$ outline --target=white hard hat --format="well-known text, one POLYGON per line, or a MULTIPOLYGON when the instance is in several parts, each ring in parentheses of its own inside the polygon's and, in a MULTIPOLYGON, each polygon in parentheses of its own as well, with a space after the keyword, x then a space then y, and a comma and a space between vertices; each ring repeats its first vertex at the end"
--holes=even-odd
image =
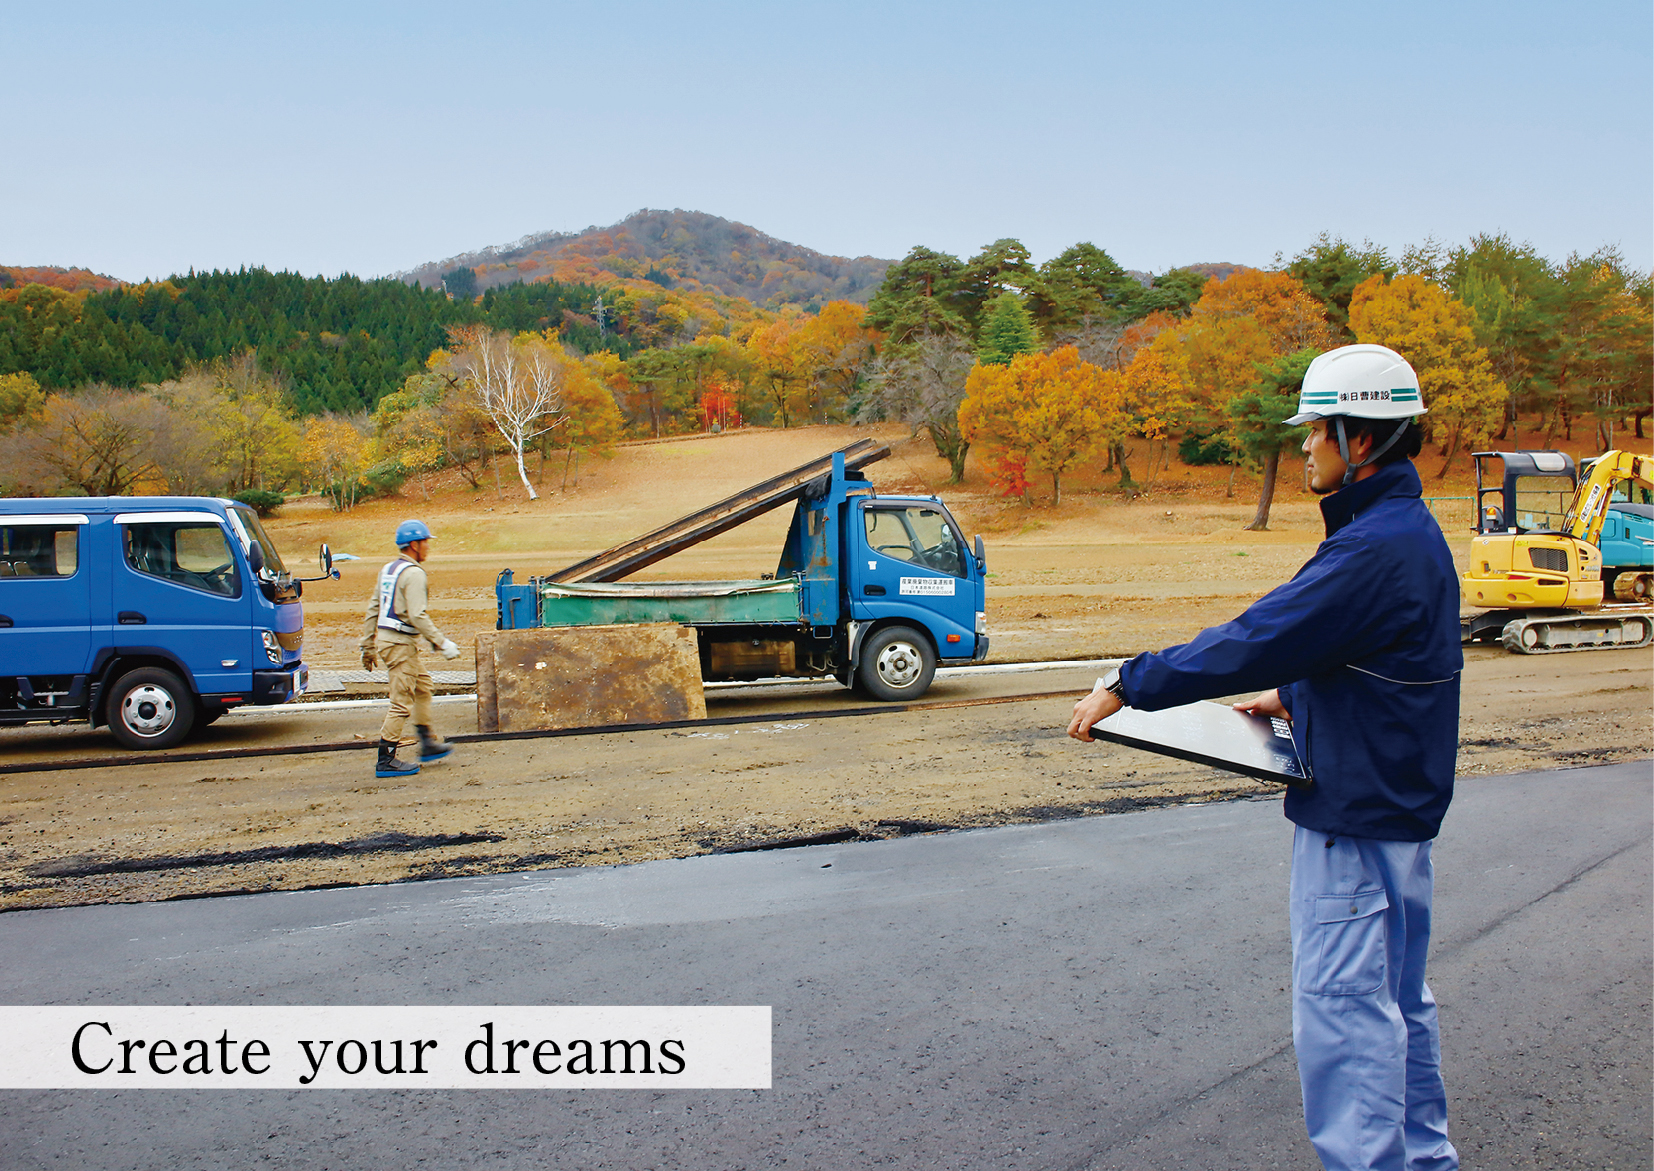
POLYGON ((1297 414, 1284 421, 1292 426, 1335 415, 1383 420, 1402 420, 1426 413, 1416 372, 1401 355, 1386 347, 1373 344, 1355 344, 1334 349, 1317 356, 1307 368, 1301 387, 1297 414))

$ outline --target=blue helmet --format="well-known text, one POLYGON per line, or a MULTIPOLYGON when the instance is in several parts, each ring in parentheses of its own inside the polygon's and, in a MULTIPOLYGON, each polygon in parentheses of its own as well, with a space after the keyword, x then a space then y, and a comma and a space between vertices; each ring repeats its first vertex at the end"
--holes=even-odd
POLYGON ((426 524, 419 520, 406 520, 397 527, 394 539, 397 548, 403 548, 416 541, 430 539, 432 535, 430 530, 426 524))

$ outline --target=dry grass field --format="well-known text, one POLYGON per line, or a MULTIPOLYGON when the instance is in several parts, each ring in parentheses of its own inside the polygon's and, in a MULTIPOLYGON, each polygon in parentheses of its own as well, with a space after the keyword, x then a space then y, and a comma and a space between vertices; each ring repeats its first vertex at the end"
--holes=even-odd
MULTIPOLYGON (((451 474, 405 484, 402 495, 335 513, 321 497, 297 498, 267 525, 296 568, 313 574, 318 544, 362 558, 341 564, 342 582, 312 584, 306 594, 308 662, 324 668, 353 664, 360 613, 378 565, 395 554, 389 538, 399 520, 417 515, 436 532, 431 562, 434 619, 460 643, 493 626, 493 582, 503 567, 523 576, 549 572, 867 435, 890 444, 892 455, 867 470, 878 491, 941 495, 968 533, 983 533, 989 551, 990 613, 996 662, 1042 658, 1061 650, 1060 658, 1123 654, 1167 644, 1235 613, 1300 567, 1323 534, 1314 498, 1303 486, 1300 460, 1284 459, 1269 532, 1243 532, 1255 509, 1260 477, 1243 470, 1235 474, 1231 498, 1227 467, 1189 468, 1177 462, 1130 498, 1118 489, 1116 473, 1076 475, 1065 482, 1063 505, 1053 508, 1049 484, 1036 484, 1029 504, 997 497, 974 459, 962 485, 947 485, 948 466, 924 439, 889 424, 874 428, 839 426, 747 431, 623 445, 610 460, 586 460, 577 483, 560 488, 561 464, 551 461, 540 500, 530 501, 513 475, 474 491, 451 474)), ((750 579, 773 570, 791 513, 783 508, 645 570, 636 580, 750 579)), ((1453 475, 1426 488, 1443 499, 1470 495, 1463 460, 1453 475)), ((1468 524, 1469 506, 1461 499, 1445 499, 1437 507, 1448 523, 1468 524)), ((1139 450, 1130 463, 1141 482, 1146 456, 1139 450)))

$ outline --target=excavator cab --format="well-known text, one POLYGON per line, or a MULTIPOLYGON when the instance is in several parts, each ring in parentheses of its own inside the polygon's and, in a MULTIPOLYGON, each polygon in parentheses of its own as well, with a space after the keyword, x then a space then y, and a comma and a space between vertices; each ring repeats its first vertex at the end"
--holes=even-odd
POLYGON ((1559 532, 1577 485, 1578 474, 1574 460, 1565 453, 1553 451, 1473 452, 1476 470, 1477 533, 1559 532))

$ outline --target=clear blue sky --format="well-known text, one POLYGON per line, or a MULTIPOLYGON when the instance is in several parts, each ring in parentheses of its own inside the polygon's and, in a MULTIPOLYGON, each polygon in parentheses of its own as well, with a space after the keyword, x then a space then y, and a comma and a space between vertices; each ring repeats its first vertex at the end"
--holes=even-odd
POLYGON ((1202 260, 1262 265, 1303 248, 1321 230, 1398 249, 1432 235, 1449 243, 1500 230, 1556 258, 1613 244, 1640 270, 1654 261, 1654 12, 1647 0, 1242 4, 1204 0, 1109 3, 702 2, 468 3, 46 3, 0 0, 0 62, 8 83, 0 114, 0 263, 79 265, 128 279, 239 265, 374 276, 537 232, 609 224, 642 207, 704 210, 828 253, 898 257, 918 243, 967 256, 996 237, 1019 237, 1039 260, 1088 239, 1129 267, 1155 271, 1202 260))

